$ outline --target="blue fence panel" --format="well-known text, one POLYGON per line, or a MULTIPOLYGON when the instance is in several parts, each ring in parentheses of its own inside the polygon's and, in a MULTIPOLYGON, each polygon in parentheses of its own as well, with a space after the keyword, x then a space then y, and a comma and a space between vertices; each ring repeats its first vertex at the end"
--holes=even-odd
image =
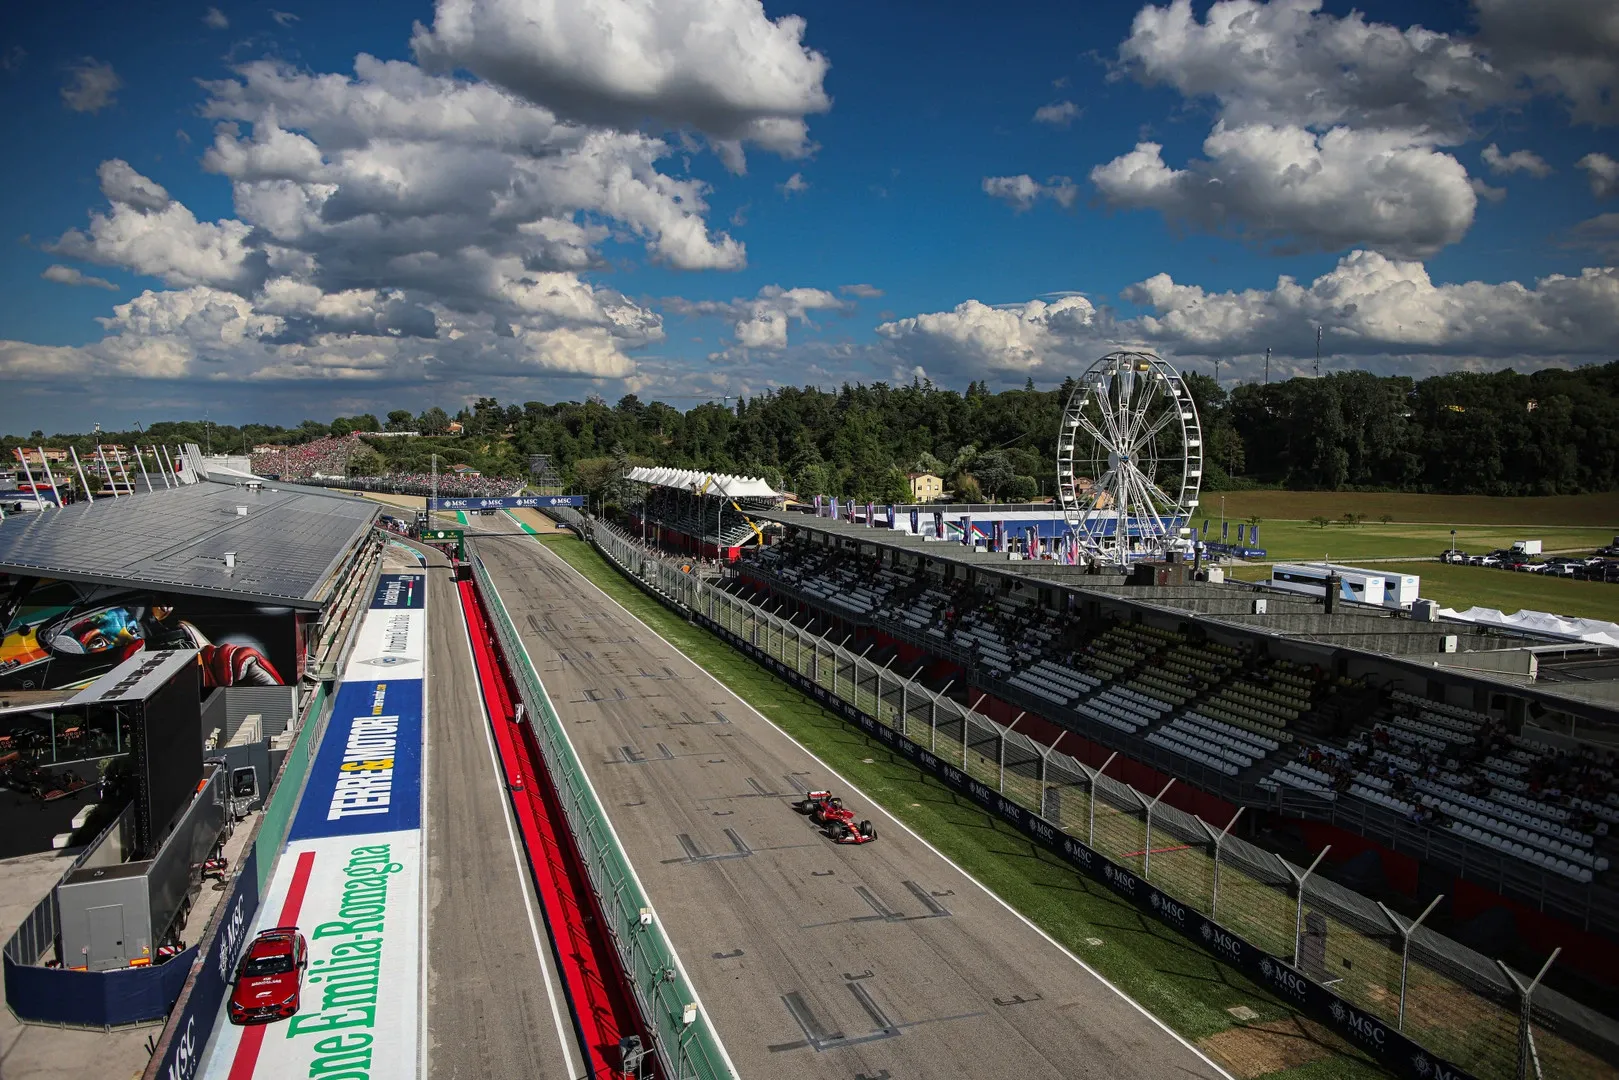
MULTIPOLYGON (((210 1038, 244 944, 249 935, 260 900, 256 851, 250 850, 238 868, 234 888, 218 915, 215 933, 196 969, 184 1008, 169 1019, 167 1041, 145 1075, 169 1080, 192 1080, 200 1068, 203 1050, 210 1038)), ((171 1006, 182 988, 177 985, 167 1004, 171 1006)), ((180 970, 189 974, 192 964, 188 961, 180 970)), ((196 957, 195 946, 182 955, 196 957)), ((177 966, 177 960, 165 966, 177 966)))
POLYGON ((7 1001, 15 1015, 22 1021, 86 1028, 115 1027, 163 1019, 179 995, 198 951, 194 945, 164 964, 98 972, 29 966, 4 957, 4 978, 7 1001))

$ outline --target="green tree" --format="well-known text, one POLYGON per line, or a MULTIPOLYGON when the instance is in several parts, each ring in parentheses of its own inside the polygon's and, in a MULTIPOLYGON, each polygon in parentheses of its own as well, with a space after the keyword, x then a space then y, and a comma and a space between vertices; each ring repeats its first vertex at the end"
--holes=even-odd
POLYGON ((1028 502, 1036 498, 1039 492, 1039 485, 1037 480, 1030 476, 1015 476, 1005 484, 999 493, 999 497, 1005 502, 1028 502))
POLYGON ((407 410, 395 410, 388 412, 386 430, 392 432, 399 432, 410 430, 413 419, 412 414, 407 410))
POLYGON ((992 450, 977 455, 973 461, 971 472, 982 490, 988 493, 991 499, 998 498, 1002 490, 1013 480, 1015 473, 1007 453, 1002 450, 992 450))

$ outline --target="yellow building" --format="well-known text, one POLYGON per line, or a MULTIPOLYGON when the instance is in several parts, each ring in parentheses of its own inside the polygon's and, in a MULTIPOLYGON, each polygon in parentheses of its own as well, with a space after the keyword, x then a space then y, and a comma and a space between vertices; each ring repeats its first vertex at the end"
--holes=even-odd
POLYGON ((906 474, 913 502, 922 503, 938 500, 943 497, 944 485, 942 478, 934 474, 913 472, 906 474))

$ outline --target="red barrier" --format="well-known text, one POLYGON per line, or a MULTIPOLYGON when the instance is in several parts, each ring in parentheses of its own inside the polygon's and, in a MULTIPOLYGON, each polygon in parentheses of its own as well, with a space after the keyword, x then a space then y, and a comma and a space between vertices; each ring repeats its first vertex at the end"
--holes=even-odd
POLYGON ((491 720, 505 776, 569 1001, 585 1048, 589 1077, 620 1076, 618 1044, 623 1035, 635 1033, 649 1049, 652 1043, 629 992, 583 864, 572 840, 531 729, 515 721, 515 690, 470 582, 459 582, 461 596, 478 669, 479 680, 491 720))

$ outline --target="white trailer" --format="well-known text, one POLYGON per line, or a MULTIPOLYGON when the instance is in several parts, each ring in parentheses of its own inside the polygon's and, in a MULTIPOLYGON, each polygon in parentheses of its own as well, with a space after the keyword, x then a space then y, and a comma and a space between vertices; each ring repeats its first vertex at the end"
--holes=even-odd
POLYGON ((1542 554, 1542 540, 1522 540, 1514 542, 1512 546, 1513 551, 1528 555, 1538 555, 1542 554))

